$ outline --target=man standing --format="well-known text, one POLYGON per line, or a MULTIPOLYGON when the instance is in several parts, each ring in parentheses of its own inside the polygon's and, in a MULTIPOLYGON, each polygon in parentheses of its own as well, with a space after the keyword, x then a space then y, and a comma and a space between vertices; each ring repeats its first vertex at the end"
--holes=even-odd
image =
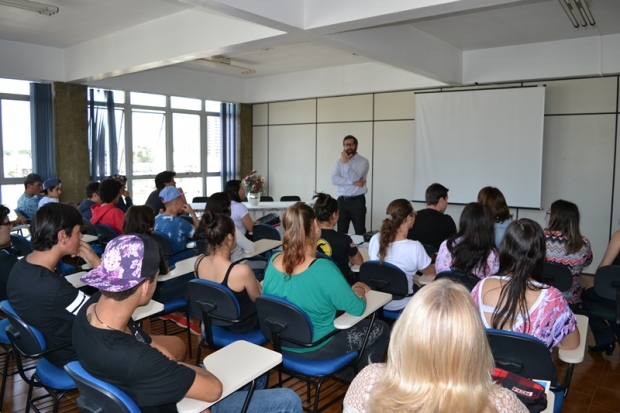
POLYGON ((22 224, 25 223, 29 220, 33 219, 38 209, 38 204, 41 197, 39 194, 42 190, 42 183, 43 181, 40 175, 32 173, 25 178, 24 182, 25 190, 18 200, 17 205, 16 211, 22 224), (22 211, 26 216, 20 214, 17 210, 22 211))
POLYGON ((332 184, 337 186, 339 209, 338 232, 344 233, 348 233, 349 225, 352 220, 356 235, 363 235, 366 231, 365 225, 366 205, 365 195, 367 191, 366 182, 366 178, 369 168, 369 164, 368 160, 357 153, 358 140, 353 136, 348 134, 343 141, 343 150, 332 174, 332 184))
POLYGON ((439 249, 442 242, 452 235, 456 233, 456 226, 454 221, 451 216, 445 214, 448 204, 448 193, 449 189, 439 183, 434 183, 427 188, 425 194, 427 208, 422 210, 418 211, 413 227, 409 230, 407 238, 413 240, 417 240, 423 244, 427 244, 439 249))

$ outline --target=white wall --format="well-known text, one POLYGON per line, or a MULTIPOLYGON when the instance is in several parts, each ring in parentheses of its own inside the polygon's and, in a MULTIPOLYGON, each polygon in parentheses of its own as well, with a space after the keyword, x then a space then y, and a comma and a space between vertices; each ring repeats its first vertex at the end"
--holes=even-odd
MULTIPOLYGON (((341 148, 342 138, 350 133, 360 140, 358 152, 370 160, 367 228, 378 229, 388 203, 395 198, 412 198, 413 170, 412 160, 415 117, 414 90, 289 101, 254 105, 254 168, 263 174, 268 170, 269 194, 277 198, 283 195, 297 194, 306 201, 314 189, 336 195, 336 188, 331 183, 330 177, 341 148)), ((543 172, 543 210, 512 209, 515 218, 529 217, 545 226, 545 211, 553 201, 560 198, 574 202, 581 208, 581 232, 593 242, 594 262, 587 272, 594 272, 604 253, 611 233, 620 229, 620 158, 616 144, 620 127, 616 105, 619 94, 619 76, 564 80, 551 80, 525 84, 546 84, 543 172)), ((449 205, 447 212, 458 222, 463 205, 449 205)), ((446 165, 458 173, 459 168, 467 166, 465 159, 463 165, 446 165)), ((414 204, 415 209, 422 209, 426 205, 414 204)), ((477 194, 472 192, 470 200, 475 201, 477 194)), ((528 168, 527 159, 523 159, 523 167, 528 168)))
POLYGON ((64 81, 64 53, 62 49, 48 47, 4 40, 0 40, 0 77, 14 78, 26 80, 64 81))

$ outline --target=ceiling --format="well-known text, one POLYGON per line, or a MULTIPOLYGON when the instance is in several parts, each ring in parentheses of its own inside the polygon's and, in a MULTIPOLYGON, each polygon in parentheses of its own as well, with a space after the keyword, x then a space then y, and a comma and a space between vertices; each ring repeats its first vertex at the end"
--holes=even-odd
MULTIPOLYGON (((192 58, 222 55, 231 59, 232 64, 253 69, 257 72, 249 77, 258 77, 374 61, 394 65, 394 58, 382 60, 381 45, 347 47, 346 42, 334 41, 335 36, 385 28, 404 30, 410 28, 433 37, 455 50, 466 51, 620 33, 620 0, 589 0, 590 8, 597 23, 596 28, 574 29, 557 0, 450 0, 400 1, 393 3, 404 4, 402 10, 387 10, 384 14, 374 11, 376 0, 343 1, 332 3, 333 7, 359 4, 360 11, 351 7, 350 12, 361 17, 334 21, 340 10, 346 16, 346 9, 333 11, 324 6, 328 0, 287 0, 286 7, 298 6, 301 11, 314 7, 325 7, 322 12, 330 22, 306 28, 291 23, 305 19, 273 9, 271 0, 136 0, 38 0, 43 3, 57 6, 61 9, 57 15, 47 16, 0 5, 0 40, 33 44, 64 50, 160 19, 165 19, 191 9, 197 13, 216 14, 281 31, 282 35, 265 36, 261 39, 198 50, 177 66, 187 69, 210 72, 245 78, 249 76, 202 66, 193 62, 192 58), (415 7, 417 3, 425 3, 427 7, 415 7)), ((183 59, 168 59, 160 67, 183 59)), ((396 66, 406 70, 409 66, 404 63, 396 66)), ((149 32, 145 29, 139 36, 148 36, 149 32)), ((158 66, 141 65, 150 68, 158 66)))

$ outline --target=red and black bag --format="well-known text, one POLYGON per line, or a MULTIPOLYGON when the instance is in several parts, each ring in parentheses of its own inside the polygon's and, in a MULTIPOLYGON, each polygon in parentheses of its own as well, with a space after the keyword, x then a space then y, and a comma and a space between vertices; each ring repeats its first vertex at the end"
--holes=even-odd
POLYGON ((547 400, 544 387, 536 382, 505 370, 497 368, 495 368, 492 374, 492 378, 495 383, 507 389, 511 390, 528 409, 532 413, 539 413, 546 409, 547 405, 547 400))

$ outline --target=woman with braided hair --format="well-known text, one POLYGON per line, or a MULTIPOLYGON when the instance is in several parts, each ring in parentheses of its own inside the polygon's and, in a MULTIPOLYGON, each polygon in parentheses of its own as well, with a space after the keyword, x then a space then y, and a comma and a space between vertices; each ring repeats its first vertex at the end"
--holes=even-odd
MULTIPOLYGON (((386 211, 386 217, 383 221, 380 232, 372 237, 369 244, 369 259, 392 264, 404 271, 408 281, 408 292, 413 293, 413 276, 419 271, 426 275, 435 276, 435 267, 430 258, 426 253, 422 245, 417 241, 407 239, 407 233, 412 227, 415 220, 415 212, 410 202, 405 199, 396 199, 389 204, 386 211)), ((400 300, 393 300, 384 306, 385 310, 396 311, 403 309, 412 297, 406 297, 400 300)))

